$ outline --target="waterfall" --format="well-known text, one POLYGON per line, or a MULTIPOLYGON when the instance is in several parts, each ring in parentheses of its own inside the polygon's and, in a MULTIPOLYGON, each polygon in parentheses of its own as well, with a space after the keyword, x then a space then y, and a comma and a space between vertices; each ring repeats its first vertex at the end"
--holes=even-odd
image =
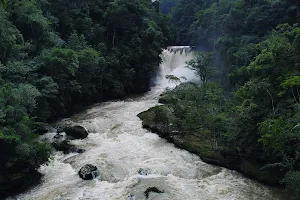
POLYGON ((162 63, 160 64, 158 77, 157 81, 157 85, 163 87, 174 87, 175 85, 174 83, 170 83, 169 80, 167 80, 165 76, 168 75, 173 75, 179 78, 181 78, 181 82, 185 82, 190 81, 196 82, 198 79, 193 71, 185 67, 187 66, 186 62, 192 59, 193 59, 195 53, 194 52, 192 47, 188 46, 171 46, 161 52, 162 63))
MULTIPOLYGON (((72 140, 71 143, 81 149, 86 149, 82 154, 74 153, 65 155, 61 152, 54 152, 48 163, 41 166, 39 170, 43 175, 42 183, 29 191, 8 199, 27 200, 144 200, 213 200, 220 199, 225 200, 242 199, 271 200, 280 200, 281 198, 270 188, 244 177, 237 172, 204 163, 199 157, 184 150, 179 149, 157 135, 142 128, 142 122, 136 115, 158 104, 158 98, 163 90, 162 88, 170 85, 164 75, 185 76, 189 82, 196 78, 193 71, 185 68, 185 62, 193 58, 194 53, 191 47, 169 47, 161 53, 163 61, 160 66, 159 78, 156 86, 149 93, 122 101, 114 101, 98 104, 85 111, 64 120, 64 123, 81 125, 90 131, 88 137, 82 140, 72 140), (100 174, 94 180, 86 181, 81 179, 78 175, 80 168, 88 163, 97 166, 100 174)), ((44 138, 52 139, 55 133, 48 133, 44 138)))

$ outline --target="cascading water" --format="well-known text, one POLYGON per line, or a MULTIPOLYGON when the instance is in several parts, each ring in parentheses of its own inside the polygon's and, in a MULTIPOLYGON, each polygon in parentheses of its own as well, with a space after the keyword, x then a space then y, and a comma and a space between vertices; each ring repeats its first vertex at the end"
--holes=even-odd
POLYGON ((173 87, 176 85, 173 83, 169 83, 171 82, 164 77, 167 75, 173 75, 179 78, 181 78, 181 82, 190 81, 197 81, 197 77, 196 77, 194 72, 186 68, 186 62, 192 59, 194 55, 194 52, 193 52, 191 47, 187 46, 174 46, 170 47, 166 48, 168 49, 163 50, 162 55, 161 53, 162 62, 159 69, 159 75, 158 82, 157 86, 166 87, 173 87))
MULTIPOLYGON (((168 82, 163 76, 170 74, 184 76, 188 79, 194 79, 194 73, 184 68, 184 62, 192 58, 193 52, 184 52, 188 47, 174 47, 163 51, 161 69, 157 87, 150 92, 141 97, 119 101, 109 102, 96 105, 84 112, 63 121, 67 123, 81 124, 90 131, 88 138, 81 140, 73 140, 72 143, 86 150, 83 154, 72 154, 64 155, 60 152, 55 153, 47 164, 41 166, 39 170, 44 176, 41 184, 27 192, 16 197, 16 199, 25 200, 143 200, 206 200, 253 199, 270 200, 278 199, 273 190, 254 181, 248 179, 236 172, 204 163, 200 158, 184 150, 177 149, 171 144, 160 138, 156 135, 142 128, 141 121, 136 115, 156 105, 159 94, 163 91, 163 87, 168 86, 168 82), (90 181, 81 180, 77 173, 84 164, 92 164, 97 166, 101 175, 90 181), (148 192, 155 187, 159 192, 148 192)), ((45 137, 51 138, 56 133, 48 133, 45 137)))

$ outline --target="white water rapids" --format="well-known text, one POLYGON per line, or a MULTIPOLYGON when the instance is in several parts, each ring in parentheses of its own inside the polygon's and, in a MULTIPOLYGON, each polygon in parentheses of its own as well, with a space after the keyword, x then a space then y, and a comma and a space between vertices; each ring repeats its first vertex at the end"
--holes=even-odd
MULTIPOLYGON (((151 192, 147 199, 152 200, 231 200, 235 199, 244 200, 274 200, 279 198, 272 189, 247 178, 236 172, 204 163, 199 157, 184 150, 178 149, 158 136, 142 128, 142 123, 137 114, 158 104, 158 97, 169 83, 163 76, 171 73, 177 76, 184 76, 190 80, 194 78, 194 73, 184 68, 184 61, 192 58, 192 52, 172 52, 168 49, 162 53, 163 62, 161 68, 158 86, 153 88, 151 92, 139 97, 129 98, 123 101, 114 101, 95 105, 89 109, 64 121, 81 125, 90 131, 89 136, 85 139, 71 141, 75 145, 86 150, 83 154, 71 154, 65 155, 60 152, 55 153, 47 164, 42 165, 39 170, 44 176, 41 184, 23 194, 11 199, 30 200, 146 200, 144 193, 149 187, 155 187, 165 193, 157 193, 151 192), (101 175, 92 181, 84 181, 78 175, 78 170, 86 164, 92 164, 97 166, 101 175), (150 170, 148 175, 139 175, 137 171, 141 168, 150 170)), ((46 137, 53 137, 54 133, 48 133, 46 137)), ((180 51, 183 47, 177 47, 180 51)))

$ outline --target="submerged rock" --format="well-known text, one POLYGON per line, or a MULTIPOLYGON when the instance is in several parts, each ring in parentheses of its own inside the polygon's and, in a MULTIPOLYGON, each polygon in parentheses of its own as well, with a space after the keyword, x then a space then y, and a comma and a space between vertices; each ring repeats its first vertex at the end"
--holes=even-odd
POLYGON ((146 175, 146 176, 150 174, 151 174, 151 170, 149 169, 145 169, 141 168, 138 170, 138 174, 142 175, 146 175))
POLYGON ((60 139, 64 137, 62 134, 58 133, 54 136, 54 139, 57 139, 55 140, 60 139))
POLYGON ((91 180, 100 175, 100 174, 96 166, 90 164, 86 164, 86 165, 82 167, 78 173, 81 179, 82 178, 84 180, 91 180))
POLYGON ((133 194, 129 194, 128 196, 128 200, 136 200, 136 196, 133 194))
POLYGON ((147 200, 148 196, 149 198, 149 194, 150 192, 159 193, 164 193, 164 191, 162 191, 155 187, 151 187, 147 188, 147 189, 144 193, 144 194, 147 200))
POLYGON ((85 149, 83 149, 77 148, 76 152, 78 153, 82 153, 85 152, 85 149))
POLYGON ((61 141, 56 141, 52 143, 52 145, 55 149, 59 151, 63 151, 64 154, 75 153, 82 153, 86 150, 82 149, 80 149, 76 147, 76 146, 69 143, 69 141, 65 140, 61 141))
POLYGON ((64 132, 64 128, 60 126, 55 126, 54 128, 58 134, 59 133, 60 133, 64 132))
POLYGON ((88 135, 88 133, 84 127, 77 125, 78 126, 66 127, 65 126, 64 131, 67 135, 71 136, 76 139, 83 139, 87 137, 88 135))

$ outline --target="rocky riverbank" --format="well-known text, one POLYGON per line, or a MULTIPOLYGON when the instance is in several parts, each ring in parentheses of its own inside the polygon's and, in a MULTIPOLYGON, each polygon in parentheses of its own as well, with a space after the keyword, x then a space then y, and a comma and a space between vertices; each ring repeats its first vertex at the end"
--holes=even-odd
MULTIPOLYGON (((198 155, 205 162, 237 171, 248 177, 269 185, 273 185, 280 186, 280 182, 283 178, 286 171, 281 167, 259 161, 252 158, 247 158, 238 154, 230 147, 223 143, 219 143, 216 149, 215 140, 213 134, 200 126, 192 129, 183 129, 181 123, 175 113, 175 109, 180 109, 177 103, 182 101, 182 91, 187 87, 192 87, 188 84, 177 87, 173 93, 168 92, 161 95, 159 102, 165 104, 163 105, 157 106, 139 114, 138 116, 143 122, 143 127, 150 130, 155 133, 156 133, 161 137, 166 139, 178 147, 198 155)), ((187 106, 182 103, 182 107, 187 106)))

